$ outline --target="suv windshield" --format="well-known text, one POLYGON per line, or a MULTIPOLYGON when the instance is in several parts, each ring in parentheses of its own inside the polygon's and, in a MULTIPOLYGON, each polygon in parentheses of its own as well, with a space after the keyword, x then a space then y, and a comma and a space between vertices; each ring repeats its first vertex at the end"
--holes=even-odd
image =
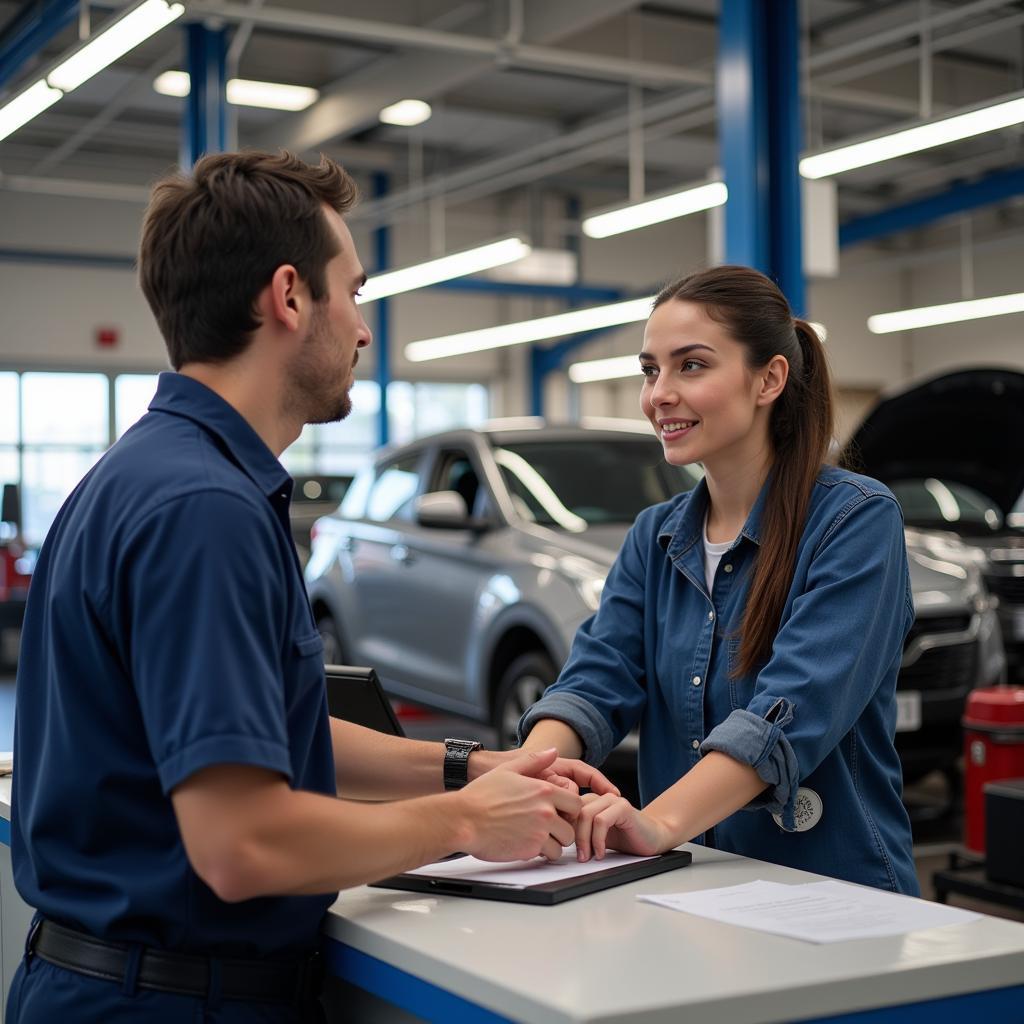
POLYGON ((656 440, 639 437, 635 440, 603 439, 535 441, 505 445, 494 449, 494 456, 520 515, 538 524, 580 531, 591 525, 610 523, 631 523, 643 509, 692 488, 700 477, 700 471, 692 467, 676 467, 665 462, 661 444, 656 440))
POLYGON ((993 503, 978 491, 966 485, 934 478, 890 481, 889 486, 902 507, 905 520, 910 525, 921 527, 960 529, 982 532, 998 530, 1002 524, 1002 518, 993 503))

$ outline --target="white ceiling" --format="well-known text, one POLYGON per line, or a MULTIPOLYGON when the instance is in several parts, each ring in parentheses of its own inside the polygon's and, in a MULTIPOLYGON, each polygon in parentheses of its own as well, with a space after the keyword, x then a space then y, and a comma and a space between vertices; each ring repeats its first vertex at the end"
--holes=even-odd
MULTIPOLYGON (((259 0, 251 5, 253 28, 238 65, 238 76, 315 86, 322 99, 304 114, 284 114, 245 108, 236 109, 238 144, 329 152, 362 176, 373 169, 391 172, 394 216, 421 174, 454 213, 469 199, 538 185, 615 200, 628 195, 627 113, 631 74, 678 79, 646 84, 641 93, 643 108, 661 113, 648 124, 644 156, 648 191, 701 179, 718 162, 714 111, 708 100, 715 67, 718 3, 713 0, 557 0, 522 0, 522 43, 542 48, 543 70, 510 43, 505 60, 493 53, 467 53, 397 37, 410 28, 500 42, 507 35, 517 3, 501 0, 259 0), (429 99, 436 115, 416 130, 381 126, 375 116, 381 106, 405 96, 429 99), (341 17, 359 22, 359 33, 346 32, 341 17), (384 22, 396 36, 370 31, 384 22), (309 15, 323 16, 315 26, 302 22, 309 15)), ((922 52, 913 27, 926 9, 932 18, 931 107, 934 114, 1024 89, 1024 2, 985 0, 806 0, 803 6, 805 65, 804 133, 810 149, 909 122, 922 114, 922 52)), ((159 69, 183 66, 183 33, 174 26, 149 41, 0 144, 0 175, 143 186, 178 160, 183 101, 156 95, 151 83, 159 69)), ((839 187, 841 218, 890 205, 996 169, 1024 166, 1021 132, 1010 130, 843 175, 839 187)), ((7 84, 15 89, 75 42, 77 23, 63 31, 7 84)), ((187 0, 187 8, 226 11, 232 32, 252 0, 187 0)), ((0 0, 0 43, 6 26, 22 5, 0 0)), ((91 7, 96 26, 122 5, 110 3, 91 7)))

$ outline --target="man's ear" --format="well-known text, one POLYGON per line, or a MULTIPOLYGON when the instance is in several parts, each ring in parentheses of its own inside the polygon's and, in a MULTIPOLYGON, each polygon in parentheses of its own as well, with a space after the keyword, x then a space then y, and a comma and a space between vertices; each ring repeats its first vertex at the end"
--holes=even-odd
POLYGON ((308 290, 293 265, 283 264, 276 269, 271 280, 261 297, 265 315, 264 320, 270 318, 287 331, 295 331, 300 328, 308 296, 308 290))
POLYGON ((774 355, 766 366, 755 372, 755 378, 758 382, 757 405, 762 406, 769 405, 777 399, 784 389, 788 379, 789 365, 785 357, 781 355, 774 355))

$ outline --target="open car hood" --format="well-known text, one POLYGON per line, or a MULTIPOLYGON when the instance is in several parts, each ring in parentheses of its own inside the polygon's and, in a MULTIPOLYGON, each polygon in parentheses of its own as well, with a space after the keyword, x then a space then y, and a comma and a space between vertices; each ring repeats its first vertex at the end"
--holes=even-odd
POLYGON ((990 498, 1006 516, 1024 489, 1024 373, 1004 369, 986 368, 960 371, 938 377, 882 399, 853 436, 843 453, 843 464, 889 484, 897 480, 934 478, 962 483, 990 498))

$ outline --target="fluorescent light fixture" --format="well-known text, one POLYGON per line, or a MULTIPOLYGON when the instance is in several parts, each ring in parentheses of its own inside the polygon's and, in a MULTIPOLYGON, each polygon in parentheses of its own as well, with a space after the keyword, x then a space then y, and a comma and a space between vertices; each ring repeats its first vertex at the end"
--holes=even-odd
POLYGON ((39 80, 0 108, 0 140, 5 138, 58 101, 63 95, 61 91, 50 87, 45 80, 39 80))
MULTIPOLYGON (((568 366, 568 377, 575 383, 585 383, 632 377, 639 377, 640 367, 637 354, 626 355, 580 362, 568 366)), ((827 332, 823 324, 811 321, 811 325, 823 342, 827 338, 827 332)))
POLYGON ((232 104, 290 111, 301 111, 313 104, 319 97, 318 91, 312 88, 293 85, 240 79, 233 79, 226 82, 226 101, 232 104))
POLYGON ((164 0, 145 0, 111 25, 94 36, 47 76, 49 84, 65 92, 70 92, 179 17, 185 9, 181 3, 169 3, 164 0))
MULTIPOLYGON (((317 89, 292 85, 241 79, 230 79, 226 85, 226 99, 230 104, 291 111, 304 110, 319 98, 317 89)), ((190 92, 190 75, 183 71, 166 71, 156 78, 153 84, 154 90, 161 94, 180 98, 187 97, 190 92)))
POLYGON ((800 160, 800 172, 804 177, 816 179, 971 137, 1024 122, 1024 97, 1019 97, 910 128, 806 157, 800 160))
POLYGON ((1024 292, 891 312, 873 315, 867 321, 868 330, 876 334, 883 334, 1007 314, 1024 312, 1024 292))
POLYGON ((190 76, 188 72, 177 70, 168 70, 159 75, 153 82, 153 88, 158 94, 180 98, 188 97, 190 91, 190 76))
POLYGON ((382 109, 379 113, 379 118, 381 122, 392 125, 410 127, 418 125, 428 120, 432 114, 432 107, 424 101, 413 99, 403 99, 382 109))
POLYGON ((728 191, 724 182, 716 181, 610 210, 583 218, 582 230, 588 237, 602 238, 626 232, 722 205, 727 201, 728 191))
POLYGON ((576 310, 532 320, 414 342, 406 346, 404 353, 408 360, 418 362, 501 347, 505 347, 641 321, 649 317, 655 296, 650 296, 587 309, 576 310))
POLYGON ((532 251, 530 245, 517 235, 405 268, 385 272, 374 276, 367 281, 357 301, 361 303, 368 303, 388 296, 421 288, 444 281, 477 273, 521 259, 532 251))

